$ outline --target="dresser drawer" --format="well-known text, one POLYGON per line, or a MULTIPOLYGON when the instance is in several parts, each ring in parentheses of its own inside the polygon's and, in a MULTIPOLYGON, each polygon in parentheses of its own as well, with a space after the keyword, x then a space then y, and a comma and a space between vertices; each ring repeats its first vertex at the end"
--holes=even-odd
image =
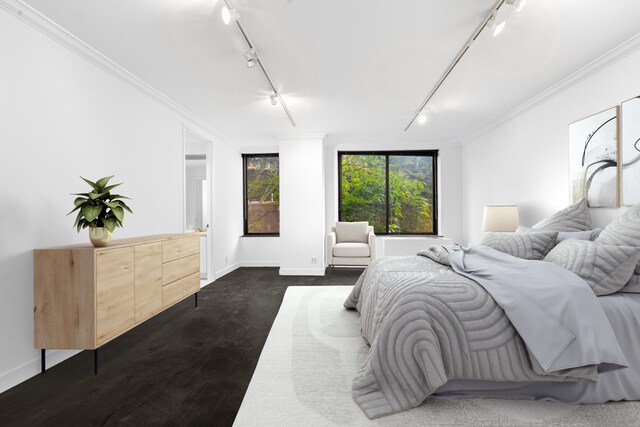
POLYGON ((195 235, 190 237, 167 240, 162 243, 162 252, 163 262, 167 262, 179 259, 191 255, 199 253, 200 246, 199 235, 195 235))
POLYGON ((163 309, 183 299, 199 290, 199 271, 188 276, 173 282, 163 287, 163 309))
POLYGON ((200 258, 198 253, 187 257, 164 263, 163 266, 163 285, 167 285, 177 280, 185 277, 193 273, 199 272, 200 268, 200 258))

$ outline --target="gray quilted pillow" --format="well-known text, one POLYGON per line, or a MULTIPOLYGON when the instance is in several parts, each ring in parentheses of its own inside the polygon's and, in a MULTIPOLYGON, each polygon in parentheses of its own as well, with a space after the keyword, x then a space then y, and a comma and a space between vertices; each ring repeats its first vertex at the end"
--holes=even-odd
POLYGON ((520 258, 532 260, 542 260, 549 251, 554 247, 558 233, 553 231, 543 231, 545 232, 525 233, 522 234, 493 232, 487 233, 482 240, 481 244, 511 255, 520 258))
POLYGON ((560 243, 546 256, 544 260, 561 266, 575 273, 587 282, 596 295, 607 295, 617 292, 623 288, 631 277, 640 256, 640 248, 628 246, 615 246, 599 244, 595 242, 574 239, 570 239, 560 243))
MULTIPOLYGON (((638 204, 628 210, 617 218, 606 227, 595 241, 602 244, 622 246, 629 246, 640 247, 640 204, 638 204)), ((623 288, 623 292, 640 293, 640 261, 636 266, 634 275, 629 282, 627 287, 623 288)))
MULTIPOLYGON (((571 239, 588 240, 593 241, 598 237, 602 230, 601 228, 595 228, 597 229, 582 231, 562 232, 558 232, 556 243, 557 244, 565 240, 571 239)), ((518 226, 515 233, 528 233, 544 231, 544 229, 535 229, 530 227, 522 226, 518 226)))
POLYGON ((591 219, 586 199, 583 198, 578 202, 544 219, 532 227, 535 229, 542 229, 552 231, 564 232, 592 230, 591 219))

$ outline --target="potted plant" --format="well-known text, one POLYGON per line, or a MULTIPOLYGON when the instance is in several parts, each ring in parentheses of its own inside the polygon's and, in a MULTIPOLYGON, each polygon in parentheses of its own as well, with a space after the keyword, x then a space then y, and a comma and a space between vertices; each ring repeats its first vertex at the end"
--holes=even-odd
POLYGON ((130 198, 117 194, 111 194, 111 190, 122 184, 107 185, 114 175, 102 178, 93 182, 82 177, 80 178, 92 187, 91 191, 87 193, 72 193, 77 196, 74 202, 74 208, 69 214, 79 210, 74 225, 79 233, 81 229, 89 228, 89 235, 91 243, 96 247, 106 246, 111 238, 111 233, 118 227, 122 227, 122 222, 124 218, 124 210, 134 213, 132 211, 123 200, 130 198))

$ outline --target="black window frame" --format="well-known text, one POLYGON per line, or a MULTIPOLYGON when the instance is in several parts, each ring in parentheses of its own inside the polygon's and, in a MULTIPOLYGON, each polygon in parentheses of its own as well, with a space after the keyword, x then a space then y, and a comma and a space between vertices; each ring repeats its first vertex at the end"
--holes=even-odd
POLYGON ((393 236, 439 236, 439 223, 438 219, 439 213, 439 206, 438 201, 439 197, 438 186, 438 150, 393 150, 359 151, 348 150, 350 151, 337 151, 338 173, 338 220, 342 222, 342 162, 341 160, 343 155, 368 155, 385 156, 385 181, 386 179, 385 188, 386 219, 385 225, 386 230, 384 233, 376 232, 376 235, 393 236), (433 201, 433 233, 410 233, 406 232, 400 233, 389 233, 389 226, 390 209, 389 198, 389 157, 392 156, 419 156, 432 157, 433 201))
MULTIPOLYGON (((281 233, 250 233, 248 230, 248 203, 247 180, 247 158, 266 157, 277 157, 279 162, 279 153, 242 153, 243 163, 243 237, 279 237, 281 233)), ((278 228, 280 230, 280 223, 278 228)))

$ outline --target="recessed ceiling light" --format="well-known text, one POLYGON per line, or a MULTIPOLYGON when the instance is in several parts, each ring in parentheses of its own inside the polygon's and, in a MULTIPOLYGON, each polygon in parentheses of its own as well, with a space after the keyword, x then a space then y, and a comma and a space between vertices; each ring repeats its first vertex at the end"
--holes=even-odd
POLYGON ((271 95, 270 96, 270 100, 272 105, 274 106, 278 104, 278 99, 276 94, 275 93, 271 95))
POLYGON ((417 120, 419 124, 423 124, 426 123, 427 119, 427 116, 425 112, 421 112, 418 117, 417 120))

